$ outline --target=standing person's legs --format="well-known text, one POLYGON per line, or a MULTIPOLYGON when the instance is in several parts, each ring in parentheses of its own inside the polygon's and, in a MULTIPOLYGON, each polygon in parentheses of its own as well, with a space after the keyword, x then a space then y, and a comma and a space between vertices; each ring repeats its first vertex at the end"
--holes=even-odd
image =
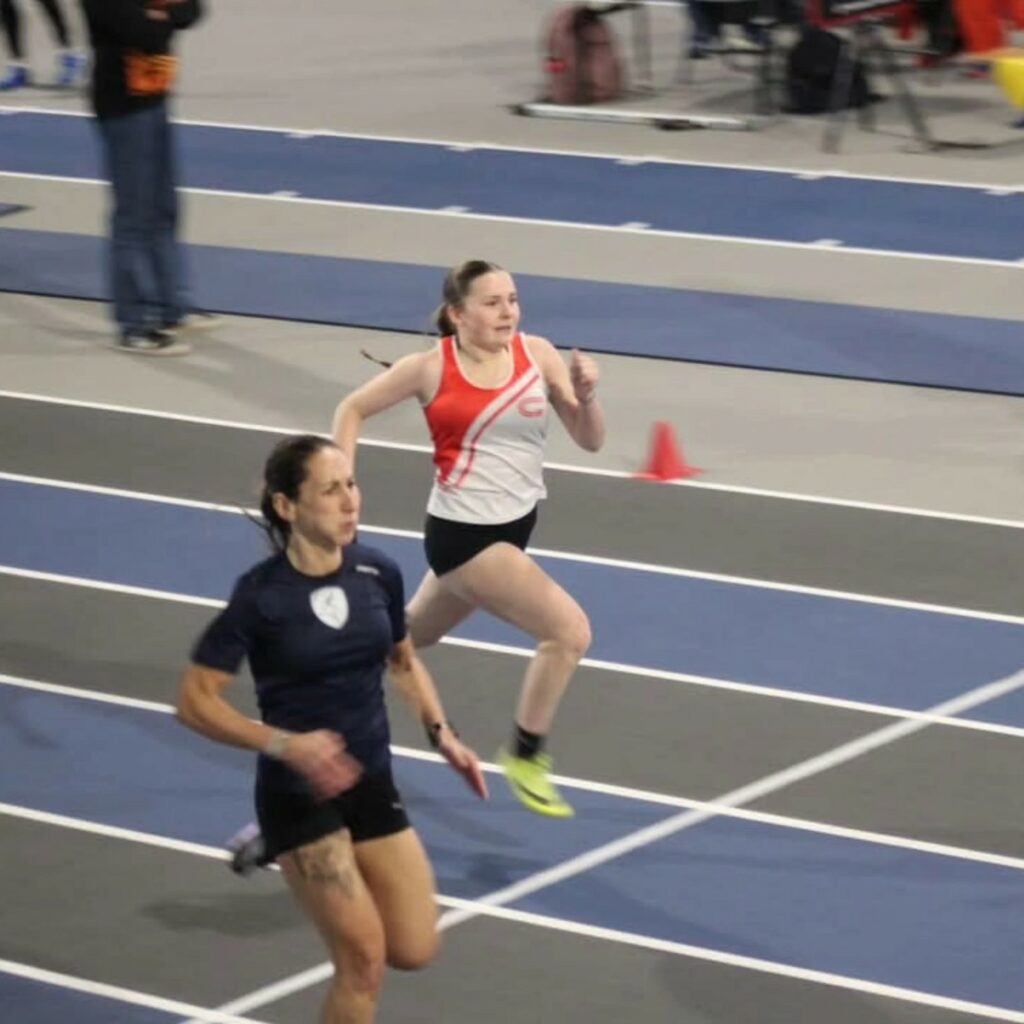
POLYGON ((0 0, 0 16, 9 57, 9 67, 0 79, 0 91, 14 90, 28 84, 28 74, 24 56, 20 12, 14 0, 0 0))
POLYGON ((43 9, 57 45, 67 50, 70 46, 70 36, 66 19, 58 0, 36 0, 43 9))
POLYGON ((384 926, 370 890, 359 868, 349 832, 343 829, 279 857, 278 863, 294 895, 321 933, 335 968, 335 973, 322 1010, 321 1024, 373 1024, 385 967, 385 935, 384 926))
POLYGON ((21 61, 24 57, 22 37, 22 28, 20 12, 14 0, 0 0, 0 21, 3 27, 4 35, 9 57, 14 61, 21 61))
POLYGON ((177 173, 173 128, 166 103, 161 103, 155 110, 154 132, 156 151, 154 211, 154 232, 152 244, 152 258, 155 276, 157 305, 156 318, 159 325, 173 325, 179 323, 187 312, 187 299, 184 266, 184 255, 178 240, 179 203, 176 185, 177 173))
POLYGON ((66 16, 60 0, 37 0, 45 13, 58 48, 57 73, 56 86, 66 88, 77 85, 86 67, 86 60, 83 54, 75 51, 72 47, 71 34, 66 16))
POLYGON ((98 120, 106 159, 106 167, 112 190, 110 225, 109 274, 114 319, 123 334, 140 333, 148 328, 149 309, 153 303, 153 292, 151 249, 154 162, 156 149, 149 109, 98 120))

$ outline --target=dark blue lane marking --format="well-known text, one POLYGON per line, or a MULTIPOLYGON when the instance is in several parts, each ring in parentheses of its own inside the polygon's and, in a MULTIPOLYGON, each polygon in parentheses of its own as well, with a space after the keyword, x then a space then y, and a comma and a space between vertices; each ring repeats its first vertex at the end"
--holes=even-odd
POLYGON ((1024 1004, 1024 972, 1019 968, 1024 939, 1024 871, 975 863, 728 818, 718 818, 668 838, 513 904, 514 908, 602 926, 611 918, 624 930, 735 954, 1016 1010, 1024 1004))
MULTIPOLYGON (((550 337, 560 346, 615 353, 1010 394, 1024 393, 1024 351, 1021 322, 710 292, 575 280, 516 274, 527 315, 524 329, 550 337)), ((426 334, 445 269, 440 267, 195 245, 187 253, 197 303, 220 312, 426 334)), ((107 296, 102 238, 64 233, 0 229, 0 290, 100 300, 107 296)))
MULTIPOLYGON (((1024 663, 1024 626, 794 593, 544 558, 542 565, 584 605, 595 627, 592 658, 775 687, 784 690, 920 710, 1017 671, 1024 663)), ((0 564, 223 600, 235 576, 266 553, 258 530, 238 515, 0 480, 0 503, 6 512, 0 526, 0 564)), ((368 534, 363 538, 393 556, 402 567, 410 593, 425 568, 419 540, 368 534)), ((478 640, 530 647, 531 640, 482 614, 455 633, 478 640)), ((1006 724, 1024 725, 1018 717, 1006 724)))
MULTIPOLYGON (((326 136, 295 139, 282 132, 183 125, 179 134, 184 186, 266 195, 286 190, 311 198, 428 210, 457 206, 488 215, 610 226, 639 222, 658 230, 805 243, 834 238, 849 247, 1011 261, 1024 259, 1024 195, 991 196, 978 189, 841 178, 800 179, 797 175, 751 170, 651 163, 627 165, 605 158, 521 152, 480 148, 461 153, 448 146, 326 136)), ((0 118, 0 170, 89 178, 101 177, 92 124, 81 118, 19 112, 0 118)))

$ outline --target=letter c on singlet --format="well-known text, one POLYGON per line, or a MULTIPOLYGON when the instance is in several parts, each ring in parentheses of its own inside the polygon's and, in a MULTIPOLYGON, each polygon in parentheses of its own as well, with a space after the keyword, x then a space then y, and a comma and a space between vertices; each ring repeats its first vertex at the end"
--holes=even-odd
POLYGON ((335 629, 341 629, 347 622, 349 615, 349 606, 345 593, 340 587, 333 586, 319 588, 311 593, 309 599, 313 612, 320 621, 329 627, 335 629))
POLYGON ((517 408, 521 416, 528 418, 537 418, 543 415, 546 401, 543 396, 535 395, 528 395, 519 401, 517 408))

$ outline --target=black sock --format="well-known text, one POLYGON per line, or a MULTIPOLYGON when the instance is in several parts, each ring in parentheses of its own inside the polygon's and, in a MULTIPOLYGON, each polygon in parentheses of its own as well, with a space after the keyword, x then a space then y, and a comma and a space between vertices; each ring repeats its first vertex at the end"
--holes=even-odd
POLYGON ((531 758, 542 752, 545 739, 543 735, 532 733, 525 730, 517 724, 514 728, 513 739, 513 755, 520 758, 531 758))

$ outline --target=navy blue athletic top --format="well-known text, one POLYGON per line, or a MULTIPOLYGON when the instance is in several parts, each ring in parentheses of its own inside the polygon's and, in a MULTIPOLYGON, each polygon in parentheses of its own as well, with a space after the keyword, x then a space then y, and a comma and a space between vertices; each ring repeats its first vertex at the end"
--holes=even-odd
MULTIPOLYGON (((191 658, 196 664, 234 674, 247 656, 263 722, 295 733, 327 728, 339 732, 367 775, 379 774, 390 768, 389 731, 382 681, 387 655, 406 634, 403 581, 397 564, 375 549, 356 543, 344 547, 342 566, 335 573, 314 577, 300 573, 282 553, 258 564, 238 579, 229 603, 199 638, 191 658)), ((261 784, 292 790, 305 787, 302 779, 282 762, 261 755, 258 772, 261 784)))

